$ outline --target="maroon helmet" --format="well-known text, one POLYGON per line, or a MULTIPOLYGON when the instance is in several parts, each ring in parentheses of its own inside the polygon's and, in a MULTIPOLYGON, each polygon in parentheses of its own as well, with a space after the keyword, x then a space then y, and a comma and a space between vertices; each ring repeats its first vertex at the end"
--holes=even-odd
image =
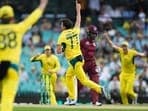
POLYGON ((96 38, 98 34, 98 30, 96 26, 93 25, 89 25, 87 28, 87 30, 88 38, 93 39, 95 39, 96 38))

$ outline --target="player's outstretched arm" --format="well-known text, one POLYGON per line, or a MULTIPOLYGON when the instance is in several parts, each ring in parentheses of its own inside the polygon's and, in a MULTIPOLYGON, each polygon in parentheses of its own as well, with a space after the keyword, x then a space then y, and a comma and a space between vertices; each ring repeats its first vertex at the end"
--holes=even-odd
POLYGON ((40 3, 38 7, 29 15, 28 16, 23 22, 21 22, 20 26, 22 27, 19 29, 24 29, 24 31, 28 30, 31 26, 37 22, 42 15, 45 9, 48 2, 48 0, 40 0, 40 3))
POLYGON ((39 8, 44 11, 48 3, 48 0, 40 0, 39 8))
POLYGON ((145 53, 138 52, 136 55, 136 56, 145 57, 148 55, 145 53))
POLYGON ((40 55, 41 54, 38 54, 30 58, 31 63, 32 62, 35 62, 39 60, 40 58, 39 59, 40 55))
POLYGON ((75 27, 80 27, 81 23, 81 7, 80 2, 79 4, 77 0, 76 1, 76 18, 75 27))
POLYGON ((111 47, 115 49, 116 50, 118 50, 120 48, 112 42, 109 37, 109 35, 106 31, 103 35, 104 38, 105 36, 105 38, 111 47))

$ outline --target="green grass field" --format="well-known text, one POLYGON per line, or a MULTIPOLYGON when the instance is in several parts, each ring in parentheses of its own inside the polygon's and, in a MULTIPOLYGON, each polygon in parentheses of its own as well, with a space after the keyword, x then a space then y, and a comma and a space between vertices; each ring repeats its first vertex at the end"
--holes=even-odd
POLYGON ((148 105, 146 104, 144 105, 106 105, 100 106, 84 105, 68 106, 61 105, 59 106, 42 105, 15 105, 14 111, 148 111, 148 105))

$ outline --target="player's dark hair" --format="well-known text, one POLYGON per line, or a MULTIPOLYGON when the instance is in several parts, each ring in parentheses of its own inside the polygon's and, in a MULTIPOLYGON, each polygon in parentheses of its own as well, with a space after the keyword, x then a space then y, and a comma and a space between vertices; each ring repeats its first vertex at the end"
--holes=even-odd
POLYGON ((61 18, 60 23, 63 23, 63 27, 64 25, 66 29, 74 28, 73 27, 73 23, 70 19, 66 18, 63 19, 62 20, 61 18))

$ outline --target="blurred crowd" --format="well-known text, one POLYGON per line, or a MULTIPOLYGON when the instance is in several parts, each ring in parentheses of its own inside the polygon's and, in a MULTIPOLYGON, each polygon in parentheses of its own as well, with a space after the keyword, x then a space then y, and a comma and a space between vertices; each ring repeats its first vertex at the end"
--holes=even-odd
MULTIPOLYGON (((126 40, 129 42, 130 48, 133 48, 141 52, 148 52, 148 13, 145 4, 146 0, 135 0, 132 5, 130 0, 126 0, 129 5, 120 4, 116 3, 114 4, 110 2, 114 0, 80 0, 82 4, 82 20, 81 35, 80 33, 81 38, 85 37, 87 33, 86 32, 86 27, 91 24, 97 25, 99 32, 98 36, 96 39, 97 48, 96 53, 96 59, 98 66, 100 79, 98 84, 104 85, 109 88, 112 98, 112 103, 118 103, 120 99, 119 91, 120 81, 119 83, 120 65, 120 59, 117 53, 111 48, 109 46, 101 35, 104 31, 108 31, 113 42, 118 45, 124 40, 126 40)), ((55 16, 49 16, 49 14, 45 13, 44 17, 42 17, 39 23, 34 25, 32 29, 31 29, 25 34, 23 42, 23 48, 21 57, 20 70, 20 86, 17 92, 40 92, 40 80, 40 63, 30 63, 30 59, 34 54, 42 53, 44 45, 49 44, 52 48, 54 53, 56 54, 55 47, 56 49, 56 44, 60 31, 58 20, 53 17, 55 16)), ((137 66, 136 75, 135 87, 134 88, 137 93, 142 96, 148 97, 148 63, 146 58, 141 59, 137 57, 134 61, 137 66)), ((58 73, 58 77, 56 89, 56 92, 63 94, 67 92, 66 87, 64 83, 64 76, 66 69, 68 65, 66 59, 61 55, 57 55, 61 64, 61 68, 58 73)), ((64 16, 60 16, 56 18, 68 16, 65 12, 64 16)), ((122 3, 125 0, 118 0, 122 3)))

